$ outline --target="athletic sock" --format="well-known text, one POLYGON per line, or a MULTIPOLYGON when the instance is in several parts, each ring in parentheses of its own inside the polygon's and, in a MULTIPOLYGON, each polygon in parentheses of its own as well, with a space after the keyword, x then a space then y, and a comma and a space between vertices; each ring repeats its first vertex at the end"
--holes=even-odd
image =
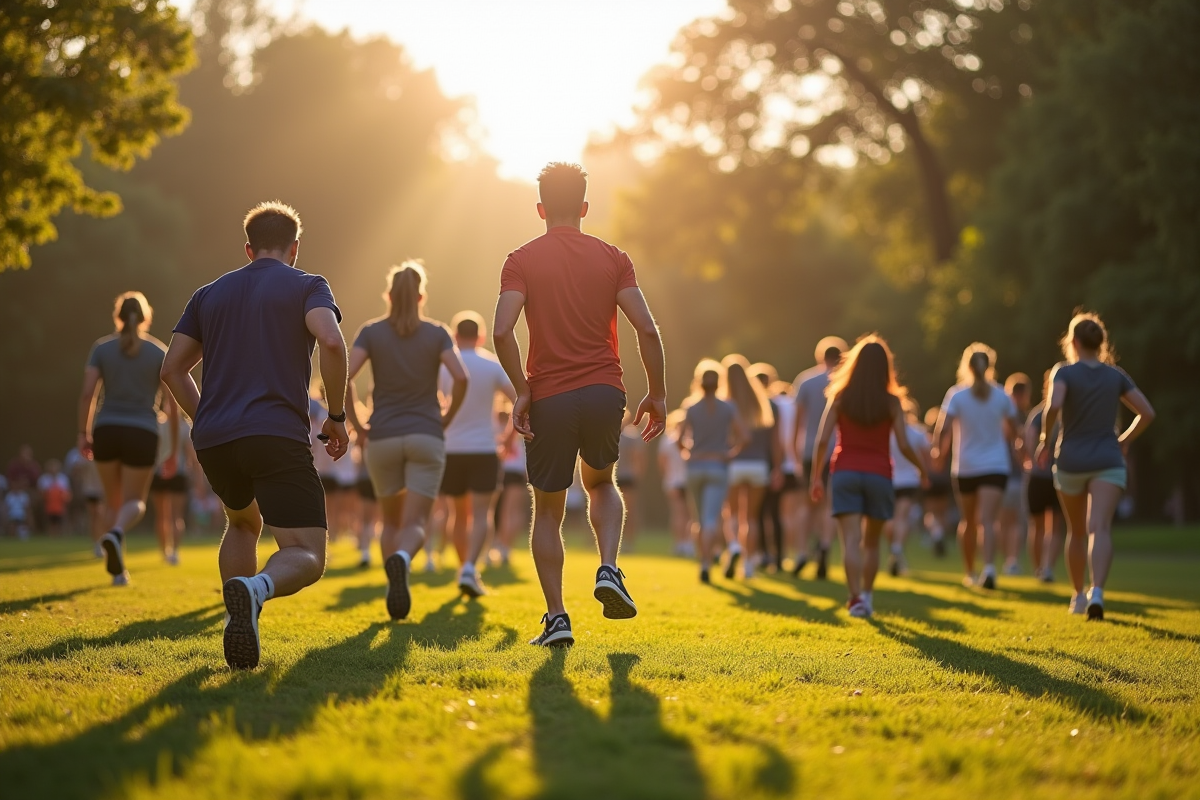
MULTIPOLYGON (((410 554, 405 551, 401 550, 397 550, 395 554, 402 558, 407 566, 405 567, 411 568, 411 562, 412 558, 410 554)), ((430 559, 432 559, 432 555, 430 555, 430 559)))
POLYGON ((994 564, 989 563, 984 565, 983 570, 984 575, 996 576, 996 570, 994 564))
POLYGON ((470 562, 462 564, 461 570, 462 574, 466 575, 469 574, 475 574, 476 570, 475 564, 470 562))
POLYGON ((902 554, 903 550, 902 546, 894 543, 891 547, 891 553, 898 556, 902 554))
POLYGON ((119 543, 123 544, 124 537, 124 533, 121 529, 113 528, 108 532, 114 535, 117 539, 119 543))
POLYGON ((261 573, 249 579, 249 581, 260 603, 264 603, 268 600, 273 598, 275 591, 275 586, 273 581, 270 576, 265 573, 261 573))
POLYGON ((1095 604, 1103 605, 1103 588, 1093 586, 1088 595, 1090 603, 1095 604))

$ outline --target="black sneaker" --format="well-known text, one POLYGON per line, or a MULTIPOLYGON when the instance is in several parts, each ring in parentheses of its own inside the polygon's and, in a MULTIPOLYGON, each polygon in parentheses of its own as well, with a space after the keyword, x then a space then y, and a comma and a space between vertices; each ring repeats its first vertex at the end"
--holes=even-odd
POLYGON ((900 566, 895 555, 892 555, 889 559, 888 571, 891 577, 899 577, 900 573, 900 566))
POLYGON ((815 577, 819 580, 823 580, 827 579, 828 571, 828 551, 823 548, 819 551, 818 563, 815 577))
POLYGON ((1088 621, 1103 621, 1104 617, 1104 610, 1103 603, 1093 600, 1089 600, 1086 611, 1088 621))
POLYGON ((407 617, 411 609, 411 595, 408 584, 408 564, 398 553, 394 553, 385 560, 384 567, 388 580, 386 603, 389 616, 394 620, 402 620, 407 617))
POLYGON ((594 592, 594 596, 603 606, 603 616, 610 619, 628 619, 636 616, 637 610, 635 604, 625 588, 623 582, 624 574, 618 569, 603 565, 598 570, 594 592))
POLYGON ((990 571, 985 571, 981 576, 977 584, 982 588, 988 590, 994 590, 996 587, 996 579, 994 574, 990 571))
POLYGON ((223 587, 223 596, 227 614, 223 638, 224 655, 228 666, 234 669, 253 669, 258 666, 260 657, 259 622, 262 605, 252 590, 248 578, 236 577, 226 582, 223 587))
POLYGON ((106 571, 113 576, 121 576, 125 571, 123 552, 123 535, 119 532, 114 530, 105 534, 101 539, 100 544, 106 559, 106 571))
POLYGON ((529 642, 531 645, 547 647, 566 647, 575 644, 568 615, 564 613, 551 618, 548 614, 544 614, 541 620, 544 624, 544 630, 540 635, 529 642))
POLYGON ((944 538, 940 538, 933 541, 933 552, 936 558, 944 558, 946 555, 946 546, 944 538))
POLYGON ((723 576, 728 580, 733 580, 736 574, 736 568, 741 556, 741 551, 730 551, 728 562, 723 576))
POLYGON ((710 574, 708 569, 701 569, 699 577, 701 584, 711 584, 710 574))
POLYGON ((800 578, 801 572, 808 563, 807 557, 801 556, 794 563, 790 571, 793 578, 800 578))

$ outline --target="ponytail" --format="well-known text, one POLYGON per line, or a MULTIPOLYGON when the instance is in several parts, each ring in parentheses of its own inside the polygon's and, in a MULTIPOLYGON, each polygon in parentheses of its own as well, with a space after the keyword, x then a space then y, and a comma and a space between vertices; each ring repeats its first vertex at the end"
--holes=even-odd
POLYGON ((120 348, 123 354, 133 358, 139 352, 143 331, 149 328, 152 316, 152 310, 144 295, 139 292, 126 292, 116 298, 114 314, 114 323, 118 331, 120 348))
POLYGON ((976 342, 968 346, 963 352, 957 372, 957 380, 960 385, 970 385, 972 393, 981 400, 985 400, 990 396, 992 389, 991 382, 994 377, 994 371, 996 360, 996 354, 994 350, 985 344, 976 342))
POLYGON ((397 267, 393 267, 389 274, 389 289, 386 296, 389 304, 388 322, 399 336, 407 337, 416 332, 422 319, 421 312, 421 303, 426 292, 427 276, 420 260, 409 260, 397 267))

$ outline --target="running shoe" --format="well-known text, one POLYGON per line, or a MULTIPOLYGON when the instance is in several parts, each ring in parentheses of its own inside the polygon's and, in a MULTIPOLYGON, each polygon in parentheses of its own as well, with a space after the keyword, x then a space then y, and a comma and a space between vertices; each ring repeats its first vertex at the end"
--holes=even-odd
POLYGON ((483 596, 487 593, 478 574, 475 570, 462 570, 459 575, 458 582, 458 587, 461 594, 471 598, 477 598, 483 596))
POLYGON ((994 571, 989 569, 985 568, 978 579, 977 584, 980 587, 987 590, 994 590, 996 587, 996 577, 994 571))
POLYGON ((933 540, 933 552, 936 558, 944 558, 946 555, 946 546, 944 538, 939 537, 933 540))
POLYGON ((847 601, 847 606, 850 616, 857 618, 867 618, 871 616, 872 612, 870 605, 861 595, 853 596, 847 601))
POLYGON ((1088 609, 1087 597, 1085 593, 1081 592, 1072 597, 1068 610, 1070 615, 1083 615, 1087 613, 1088 609))
POLYGON ((1054 583, 1054 574, 1052 569, 1042 569, 1039 575, 1039 578, 1042 583, 1054 583))
POLYGON ((724 575, 727 580, 733 580, 736 575, 736 568, 741 555, 740 550, 734 550, 730 550, 728 560, 724 575))
POLYGON ((794 563, 791 570, 792 577, 799 578, 802 571, 808 562, 806 556, 800 556, 794 563))
POLYGON ((384 567, 388 582, 386 601, 387 610, 392 620, 402 620, 407 617, 411 609, 411 595, 408 583, 409 566, 405 559, 398 553, 394 553, 385 560, 384 567))
POLYGON ((548 647, 566 647, 575 644, 568 614, 562 613, 551 618, 548 614, 544 614, 541 620, 544 624, 543 632, 529 642, 530 645, 548 647))
POLYGON ((171 566, 179 566, 180 562, 179 556, 177 552, 173 552, 165 556, 165 563, 171 566))
POLYGON ((594 597, 603 605, 603 616, 609 619, 627 619, 635 617, 637 613, 636 606, 623 584, 624 573, 620 570, 603 564, 598 570, 594 592, 594 597))
POLYGON ((130 580, 130 576, 128 572, 124 571, 112 577, 112 585, 120 587, 129 585, 130 580))
POLYGON ((962 579, 962 585, 967 588, 975 588, 977 585, 976 579, 970 575, 965 575, 962 579))
POLYGON ((94 557, 97 559, 101 559, 105 557, 105 553, 103 547, 98 540, 94 545, 94 557))
POLYGON ((258 666, 260 659, 259 620, 262 604, 254 591, 249 578, 235 577, 224 583, 223 596, 227 613, 223 639, 224 653, 227 664, 234 669, 253 669, 258 666))
POLYGON ((1003 572, 1006 576, 1015 576, 1020 575, 1020 565, 1016 562, 1009 562, 1004 565, 1003 572))
POLYGON ((746 559, 743 563, 743 573, 744 579, 748 580, 753 578, 755 574, 755 566, 752 559, 746 559))
POLYGON ((819 552, 817 569, 815 577, 819 580, 823 580, 827 579, 828 571, 828 553, 827 549, 822 548, 819 552))
POLYGON ((1104 618, 1104 609, 1102 596, 1098 596, 1095 589, 1089 595, 1086 610, 1087 619, 1090 621, 1102 621, 1104 618))
POLYGON ((115 530, 107 533, 100 540, 106 559, 106 568, 109 574, 115 576, 120 575, 126 571, 123 554, 123 536, 115 530))
POLYGON ((705 568, 700 570, 699 577, 700 582, 707 585, 711 583, 711 579, 710 575, 709 570, 705 568))

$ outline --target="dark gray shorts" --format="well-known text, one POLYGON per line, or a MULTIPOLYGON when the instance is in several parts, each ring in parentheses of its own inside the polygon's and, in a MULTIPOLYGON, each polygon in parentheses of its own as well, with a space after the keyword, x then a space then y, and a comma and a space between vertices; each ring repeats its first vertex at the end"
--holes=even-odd
POLYGON ((626 406, 626 394, 614 386, 602 384, 588 386, 540 399, 531 404, 529 424, 535 437, 526 444, 529 481, 535 488, 544 492, 566 491, 573 481, 577 456, 594 469, 601 470, 618 461, 621 426, 626 406))
POLYGON ((829 485, 832 503, 832 514, 836 516, 844 514, 860 514, 877 520, 890 520, 894 513, 895 495, 892 482, 888 478, 872 473, 853 471, 836 471, 831 474, 829 485))

